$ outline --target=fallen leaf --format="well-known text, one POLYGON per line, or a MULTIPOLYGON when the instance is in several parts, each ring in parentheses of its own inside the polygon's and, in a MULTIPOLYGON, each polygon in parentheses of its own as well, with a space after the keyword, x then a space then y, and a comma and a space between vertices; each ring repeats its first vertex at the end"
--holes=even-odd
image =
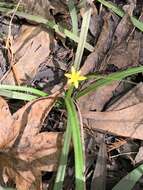
POLYGON ((113 95, 113 93, 118 85, 120 83, 118 82, 114 82, 113 84, 101 87, 102 88, 98 88, 95 92, 90 93, 85 96, 81 97, 78 99, 79 103, 79 105, 80 109, 86 111, 84 110, 89 111, 102 111, 102 110, 107 102, 108 102, 113 95))
POLYGON ((0 166, 2 169, 7 168, 7 173, 9 178, 14 180, 16 184, 17 189, 22 190, 41 190, 41 171, 51 171, 55 170, 57 165, 58 159, 62 144, 62 133, 52 132, 40 132, 41 128, 46 116, 50 111, 54 104, 60 92, 56 92, 56 93, 48 97, 41 98, 28 103, 11 116, 8 105, 4 99, 0 98, 0 117, 1 121, 0 126, 0 146, 1 150, 0 159, 0 166))
MULTIPOLYGON (((24 7, 25 11, 35 15, 39 15, 45 17, 43 18, 51 19, 52 17, 51 13, 50 15, 50 10, 55 8, 53 7, 52 7, 50 2, 48 0, 44 1, 46 0, 42 1, 44 0, 41 1, 33 0, 28 1, 30 0, 22 0, 22 3, 24 7)), ((18 2, 18 0, 14 0, 17 2, 18 2)))
POLYGON ((112 43, 112 39, 116 26, 116 25, 112 20, 112 15, 108 13, 104 17, 104 22, 102 30, 96 45, 95 48, 94 52, 93 52, 89 55, 85 61, 84 65, 81 67, 81 71, 82 75, 85 75, 98 70, 100 68, 101 64, 102 60, 103 62, 104 57, 110 48, 112 43))
POLYGON ((129 137, 131 138, 142 139, 143 137, 143 131, 142 117, 143 103, 142 103, 123 109, 118 111, 100 112, 94 112, 90 111, 85 113, 82 113, 83 117, 94 121, 90 122, 89 123, 90 127, 103 131, 115 134, 119 136, 129 137))
POLYGON ((127 96, 123 99, 120 99, 118 105, 115 109, 108 110, 104 112, 85 111, 85 112, 81 109, 83 118, 89 119, 88 120, 89 126, 94 129, 114 134, 120 136, 128 137, 138 139, 143 139, 143 121, 142 117, 143 113, 143 105, 142 101, 143 93, 143 86, 141 82, 137 88, 136 86, 132 93, 130 92, 129 91, 128 97, 130 97, 128 102, 126 102, 127 96), (121 102, 122 105, 120 107, 121 102))
POLYGON ((142 65, 143 63, 143 37, 141 33, 140 36, 141 34, 140 39, 140 43, 139 56, 139 60, 138 58, 139 65, 142 65))
POLYGON ((142 82, 138 84, 133 88, 131 89, 113 104, 107 109, 107 111, 111 111, 115 110, 118 111, 116 110, 121 110, 125 108, 130 107, 136 104, 140 104, 138 103, 142 102, 143 94, 143 84, 142 82))
POLYGON ((140 40, 135 38, 126 43, 126 40, 118 46, 113 49, 107 58, 108 59, 105 59, 104 63, 102 63, 101 69, 104 70, 106 70, 108 63, 115 66, 120 69, 125 68, 126 68, 130 67, 135 66, 133 67, 138 66, 139 53, 140 47, 140 40))
MULTIPOLYGON (((23 26, 19 35, 14 41, 12 45, 12 50, 14 55, 15 63, 13 67, 16 73, 16 77, 20 85, 21 84, 28 79, 26 78, 28 77, 33 78, 35 75, 40 64, 46 61, 50 53, 50 34, 46 31, 39 27, 29 26, 23 26)), ((6 76, 2 82, 4 84, 15 84, 15 77, 12 71, 10 71, 6 76)))
POLYGON ((118 46, 121 42, 124 42, 132 31, 133 29, 133 25, 131 21, 130 16, 132 16, 132 13, 134 9, 135 8, 131 6, 127 6, 129 7, 126 7, 126 13, 121 20, 117 26, 116 30, 115 31, 114 38, 116 38, 115 43, 114 45, 118 46))
POLYGON ((102 27, 104 21, 102 17, 102 13, 98 14, 98 11, 95 5, 93 3, 92 6, 93 11, 90 21, 89 29, 91 33, 94 37, 94 43, 96 43, 100 33, 101 33, 102 27))
POLYGON ((107 13, 109 14, 103 12, 102 15, 93 15, 91 19, 91 22, 95 21, 92 28, 93 28, 93 33, 98 33, 99 37, 95 46, 95 49, 87 58, 81 69, 81 71, 83 75, 97 71, 106 71, 106 68, 107 70, 109 64, 113 65, 120 69, 121 68, 125 68, 133 66, 137 66, 139 64, 138 59, 139 61, 139 52, 141 49, 140 44, 140 40, 141 36, 138 32, 134 33, 134 28, 130 18, 134 9, 135 5, 131 3, 130 5, 126 6, 126 13, 119 23, 119 19, 110 13, 107 13), (102 22, 102 30, 100 34, 99 36, 99 25, 100 24, 101 24, 102 22), (96 23, 98 23, 97 18, 99 17, 100 19, 100 23, 98 25, 96 23), (95 29, 94 27, 96 24, 98 29, 95 29))
MULTIPOLYGON (((26 11, 34 15, 39 15, 45 18, 49 19, 53 19, 55 18, 51 16, 54 14, 55 15, 59 13, 60 14, 67 14, 67 9, 68 11, 67 4, 65 1, 53 0, 55 1, 47 0, 38 1, 36 0, 22 0, 23 5, 25 9, 25 11, 26 11), (51 12, 52 9, 52 14, 51 12)), ((18 0, 16 0, 14 1, 18 2, 18 0)))
MULTIPOLYGON (((105 144, 103 139, 102 141, 103 142, 101 142, 99 150, 97 159, 96 164, 94 171, 94 172, 91 184, 91 190, 96 190, 94 189, 101 190, 105 190, 106 186, 106 175, 107 171, 106 173, 107 156, 106 144, 105 144)), ((103 134, 103 138, 104 139, 104 135, 103 134)))
POLYGON ((139 33, 139 32, 134 33, 134 28, 129 15, 132 15, 132 13, 134 9, 134 7, 132 7, 132 5, 128 7, 126 12, 127 12, 118 24, 113 37, 114 38, 113 42, 112 47, 108 53, 106 57, 102 63, 101 66, 100 70, 106 70, 109 63, 115 66, 120 69, 123 68, 127 68, 132 66, 136 66, 140 63, 138 63, 140 47, 140 40, 141 36, 139 33))

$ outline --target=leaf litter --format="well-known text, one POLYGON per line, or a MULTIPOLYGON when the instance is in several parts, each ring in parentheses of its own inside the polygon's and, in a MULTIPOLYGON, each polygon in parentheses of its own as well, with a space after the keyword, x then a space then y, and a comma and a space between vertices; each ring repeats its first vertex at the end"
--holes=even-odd
POLYGON ((45 118, 55 104, 56 98, 59 94, 59 92, 48 97, 39 99, 33 101, 28 103, 12 115, 11 114, 8 105, 2 97, 0 102, 1 120, 1 125, 0 129, 1 139, 0 143, 1 151, 1 168, 4 173, 6 167, 8 178, 12 177, 16 184, 17 189, 21 190, 28 189, 41 189, 41 177, 40 175, 41 171, 52 171, 56 169, 57 164, 60 151, 62 144, 62 133, 54 132, 45 132, 39 133, 45 118))
MULTIPOLYGON (((12 34, 13 39, 9 50, 10 56, 14 58, 12 66, 16 72, 14 73, 10 66, 11 60, 5 48, 5 39, 7 36, 8 24, 2 24, 0 31, 3 35, 0 42, 0 64, 1 84, 18 84, 15 80, 15 74, 19 84, 37 87, 51 94, 50 96, 29 102, 12 114, 9 109, 10 105, 10 101, 0 98, 0 143, 1 153, 0 157, 1 185, 6 185, 11 179, 19 190, 38 189, 43 189, 43 184, 42 177, 43 171, 53 172, 57 170, 57 166, 62 145, 63 131, 66 129, 41 132, 42 125, 46 117, 54 106, 58 96, 63 92, 66 83, 63 74, 69 70, 75 54, 75 45, 72 50, 73 43, 56 35, 53 31, 21 19, 14 18, 12 28, 12 34)), ((142 127, 143 123, 142 118, 143 97, 142 74, 137 76, 125 79, 125 81, 116 82, 98 89, 94 92, 78 99, 79 106, 83 120, 85 141, 86 165, 86 177, 87 189, 110 189, 124 176, 136 166, 136 164, 142 162, 142 144, 143 134, 142 127)), ((91 18, 88 37, 88 42, 95 46, 92 53, 84 51, 84 53, 81 71, 83 75, 94 72, 106 74, 142 64, 142 32, 135 29, 130 19, 133 14, 139 14, 136 7, 143 5, 138 2, 132 1, 122 2, 116 1, 125 11, 125 16, 121 19, 111 11, 107 10, 104 6, 100 7, 97 3, 92 4, 93 12, 91 18)), ((23 0, 25 12, 29 12, 57 22, 69 29, 72 29, 66 1, 31 1, 23 0)), ((64 185, 65 189, 74 189, 74 176, 73 155, 71 150, 64 185)), ((82 10, 78 12, 79 26, 82 15, 82 10)), ((53 179, 51 178, 51 184, 46 184, 52 190, 53 179)), ((8 21, 8 17, 1 17, 4 23, 8 21)), ((82 88, 89 85, 92 81, 83 84, 82 88)), ((140 189, 141 181, 134 189, 140 189)), ((78 5, 78 1, 74 2, 78 5)))

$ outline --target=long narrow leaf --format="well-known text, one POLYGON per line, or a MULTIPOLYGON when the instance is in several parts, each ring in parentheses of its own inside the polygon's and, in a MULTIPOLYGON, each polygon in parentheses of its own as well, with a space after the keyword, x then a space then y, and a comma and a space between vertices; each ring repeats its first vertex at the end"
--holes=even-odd
POLYGON ((16 7, 17 6, 11 3, 0 2, 0 6, 7 8, 12 8, 12 9, 16 7))
POLYGON ((120 189, 132 190, 132 189, 136 183, 141 177, 143 174, 143 164, 141 165, 132 171, 122 179, 114 186, 112 190, 122 190, 120 189))
MULTIPOLYGON (((143 72, 143 66, 139 66, 141 67, 131 68, 124 71, 114 73, 107 76, 104 76, 100 75, 102 76, 97 75, 97 79, 98 79, 100 80, 98 80, 91 84, 87 87, 79 92, 76 97, 77 98, 78 98, 94 91, 98 88, 102 86, 110 84, 114 81, 122 80, 124 78, 132 75, 135 74, 142 72, 143 72), (101 79, 99 79, 100 77, 101 79)), ((93 77, 91 78, 95 78, 96 80, 96 74, 91 76, 93 77)))
POLYGON ((0 90, 0 96, 8 97, 9 98, 22 100, 29 101, 33 100, 39 97, 37 96, 31 95, 24 93, 17 92, 13 91, 5 90, 0 90))
MULTIPOLYGON (((107 7, 117 14, 118 16, 123 17, 125 14, 125 12, 114 4, 110 2, 108 2, 105 0, 96 0, 98 1, 103 4, 103 5, 107 7)), ((139 20, 132 16, 131 15, 131 20, 135 27, 142 31, 143 31, 143 22, 139 21, 139 20)))
POLYGON ((17 190, 13 188, 4 187, 0 186, 0 190, 17 190))
MULTIPOLYGON (((52 28, 57 33, 61 36, 63 37, 67 37, 66 36, 72 40, 78 43, 79 41, 79 37, 75 35, 75 34, 64 28, 63 28, 60 26, 56 24, 52 21, 50 21, 40 16, 33 15, 22 12, 17 11, 15 14, 16 15, 23 18, 27 19, 27 20, 41 24, 44 24, 45 27, 52 28)), ((0 8, 0 12, 8 13, 12 12, 12 9, 2 7, 1 5, 0 8)), ((90 44, 86 42, 85 44, 85 48, 92 52, 94 50, 93 46, 90 45, 90 44)))
POLYGON ((83 54, 84 49, 86 41, 88 30, 90 21, 91 13, 91 8, 90 8, 84 13, 83 18, 81 29, 79 40, 79 41, 76 53, 74 64, 75 69, 78 70, 79 70, 80 65, 83 54))
POLYGON ((31 87, 23 86, 9 85, 4 85, 0 84, 0 90, 4 89, 5 90, 17 91, 21 91, 26 93, 30 93, 38 96, 47 96, 48 94, 42 91, 31 87))
POLYGON ((71 129, 72 133, 72 138, 74 146, 75 164, 75 172, 76 186, 76 190, 84 190, 85 186, 84 168, 84 156, 83 151, 81 138, 80 133, 80 126, 76 110, 75 106, 71 97, 66 97, 65 100, 66 105, 69 119, 71 129))
POLYGON ((78 20, 76 8, 73 0, 68 0, 68 5, 71 18, 72 22, 72 30, 74 34, 78 36, 78 20))
POLYGON ((55 181, 53 190, 62 190, 62 188, 64 180, 66 168, 68 156, 69 150, 71 139, 71 129, 70 125, 69 118, 68 119, 67 126, 64 139, 64 143, 61 154, 60 159, 60 160, 57 173, 56 179, 55 181))

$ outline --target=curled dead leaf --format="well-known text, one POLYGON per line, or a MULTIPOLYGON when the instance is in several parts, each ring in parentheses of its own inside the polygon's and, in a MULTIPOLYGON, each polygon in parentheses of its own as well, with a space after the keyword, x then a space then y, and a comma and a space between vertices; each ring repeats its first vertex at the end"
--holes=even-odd
POLYGON ((58 159, 62 144, 62 133, 50 132, 45 132, 39 133, 45 118, 48 114, 54 105, 57 98, 60 93, 59 91, 54 94, 48 97, 41 98, 28 103, 11 116, 8 105, 4 99, 0 98, 0 117, 1 121, 0 134, 0 147, 1 151, 0 158, 0 166, 4 172, 4 168, 7 168, 7 175, 15 181, 17 189, 22 190, 41 190, 41 171, 52 171, 56 169, 58 159))
POLYGON ((14 41, 11 48, 14 58, 14 63, 11 63, 15 73, 11 70, 8 72, 2 81, 3 84, 16 84, 17 81, 20 84, 24 83, 28 80, 28 76, 29 78, 33 78, 35 75, 40 64, 46 61, 46 60, 50 53, 50 34, 46 31, 43 30, 39 27, 27 26, 23 26, 19 35, 14 41))
POLYGON ((143 105, 142 101, 143 95, 143 86, 141 82, 140 84, 131 91, 129 92, 114 105, 106 111, 102 112, 96 111, 98 112, 92 111, 88 111, 82 112, 82 114, 83 118, 87 119, 90 127, 94 129, 103 131, 108 133, 112 133, 117 135, 120 136, 128 137, 138 139, 143 139, 143 121, 142 117, 143 113, 143 105))

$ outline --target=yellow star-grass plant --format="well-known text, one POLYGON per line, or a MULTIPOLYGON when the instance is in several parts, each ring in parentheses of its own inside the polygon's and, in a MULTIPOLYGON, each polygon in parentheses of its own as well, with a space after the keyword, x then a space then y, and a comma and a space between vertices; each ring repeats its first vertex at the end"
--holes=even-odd
POLYGON ((68 79, 68 84, 72 85, 76 88, 78 88, 80 80, 81 81, 86 80, 86 77, 81 75, 80 76, 80 71, 76 71, 76 70, 72 65, 71 69, 71 73, 66 73, 65 75, 68 79))

